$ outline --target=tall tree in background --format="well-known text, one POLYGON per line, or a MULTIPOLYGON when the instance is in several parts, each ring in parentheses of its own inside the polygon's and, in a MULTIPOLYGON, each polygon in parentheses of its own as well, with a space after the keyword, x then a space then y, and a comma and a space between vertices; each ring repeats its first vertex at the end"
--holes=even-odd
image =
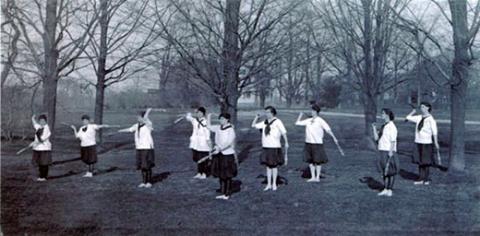
POLYGON ((434 29, 438 28, 438 24, 433 24, 432 27, 425 28, 425 23, 420 21, 414 17, 409 16, 401 17, 402 23, 402 28, 406 28, 417 40, 416 51, 425 60, 431 62, 449 87, 450 91, 450 110, 451 114, 449 160, 450 170, 461 172, 465 170, 465 122, 467 90, 472 77, 471 71, 473 62, 475 59, 473 49, 480 26, 480 1, 478 1, 472 6, 468 0, 449 0, 448 5, 450 9, 450 14, 444 9, 448 6, 434 0, 429 1, 436 6, 444 20, 450 24, 451 28, 450 32, 454 51, 453 60, 451 60, 451 71, 436 60, 437 56, 447 59, 452 57, 447 52, 450 46, 449 44, 444 42, 442 38, 434 34, 434 29), (426 45, 431 45, 431 50, 425 50, 426 45), (429 51, 437 51, 436 56, 429 51))
POLYGON ((253 86, 263 81, 255 78, 260 72, 274 64, 281 53, 280 48, 286 36, 274 31, 287 13, 299 4, 286 1, 263 0, 259 1, 234 0, 220 1, 201 1, 169 0, 170 5, 165 15, 165 8, 157 6, 157 15, 163 26, 162 37, 172 45, 178 57, 189 65, 190 81, 206 91, 212 93, 217 99, 223 112, 228 112, 232 114, 232 121, 236 121, 238 100, 245 88, 253 86))
MULTIPOLYGON (((96 89, 94 118, 96 123, 103 124, 103 118, 105 98, 105 91, 107 87, 125 80, 129 78, 136 73, 144 70, 146 65, 134 67, 135 62, 146 57, 152 53, 152 51, 145 50, 154 42, 157 37, 154 31, 156 23, 150 20, 147 0, 136 1, 122 0, 100 0, 98 26, 99 24, 99 31, 92 32, 92 39, 87 50, 85 52, 89 61, 95 72, 96 78, 96 83, 92 83, 96 89)), ((99 138, 101 142, 101 132, 98 132, 99 138)))
POLYGON ((15 1, 16 5, 15 16, 21 32, 21 41, 28 50, 35 69, 25 68, 17 68, 25 71, 33 73, 41 78, 43 86, 43 112, 47 112, 48 116, 48 122, 53 132, 54 131, 56 116, 57 90, 58 80, 76 70, 76 61, 84 51, 90 40, 89 36, 95 25, 96 19, 96 14, 92 8, 96 2, 85 1, 81 2, 71 1, 47 0, 48 1, 35 0, 33 1, 15 1), (82 24, 84 30, 80 30, 82 24), (37 44, 40 40, 41 45, 37 44))
POLYGON ((377 108, 380 96, 383 92, 396 86, 395 82, 389 74, 391 73, 386 65, 390 62, 391 53, 396 34, 395 22, 399 20, 393 11, 402 12, 406 5, 406 1, 400 0, 365 0, 357 1, 353 0, 339 1, 328 0, 325 8, 316 8, 324 15, 325 24, 329 26, 340 53, 338 53, 346 65, 346 68, 340 74, 348 74, 349 71, 353 72, 354 81, 350 82, 356 90, 360 92, 364 110, 365 120, 365 134, 372 138, 372 133, 371 124, 376 121, 377 108))

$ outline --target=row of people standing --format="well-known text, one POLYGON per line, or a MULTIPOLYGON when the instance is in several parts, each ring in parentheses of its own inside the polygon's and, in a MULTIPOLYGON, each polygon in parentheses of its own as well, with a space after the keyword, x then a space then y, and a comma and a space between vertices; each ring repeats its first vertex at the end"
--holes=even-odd
MULTIPOLYGON (((236 177, 238 170, 238 159, 235 152, 236 135, 234 127, 230 122, 230 114, 224 112, 218 116, 220 125, 211 125, 211 114, 207 115, 205 108, 201 107, 196 110, 195 118, 191 113, 180 116, 191 123, 193 128, 189 146, 192 151, 192 159, 197 165, 197 174, 192 178, 201 179, 206 179, 209 172, 215 177, 219 177, 222 194, 216 198, 228 200, 231 194, 232 178, 236 177), (215 133, 215 142, 210 141, 210 132, 215 133)), ((260 117, 257 113, 250 127, 260 130, 262 135, 262 151, 259 162, 266 167, 267 185, 263 191, 277 190, 278 167, 288 164, 288 145, 287 131, 283 123, 277 116, 276 108, 269 106, 264 109, 265 120, 259 122, 260 117), (282 149, 281 138, 284 144, 282 149)), ((320 107, 316 105, 311 106, 311 118, 303 119, 303 112, 298 117, 295 125, 305 127, 304 161, 308 163, 311 177, 307 182, 320 182, 321 166, 329 161, 323 145, 324 133, 329 134, 337 146, 338 141, 327 122, 319 116, 320 107)), ((406 120, 416 123, 415 134, 416 151, 414 155, 414 161, 419 167, 419 180, 414 183, 429 185, 429 169, 435 162, 433 155, 433 146, 439 151, 436 122, 430 114, 432 107, 427 102, 420 105, 421 115, 415 115, 415 110, 406 116, 406 120)), ((398 158, 395 154, 397 150, 397 138, 398 132, 394 123, 394 113, 389 109, 382 109, 382 118, 384 122, 379 131, 373 126, 374 137, 378 142, 378 167, 384 179, 385 188, 379 195, 391 196, 396 174, 399 170, 398 158)), ((152 188, 152 169, 155 165, 154 141, 152 135, 153 125, 149 118, 151 108, 138 114, 137 123, 128 128, 119 130, 119 132, 130 132, 134 134, 136 153, 136 168, 142 172, 143 180, 139 187, 152 188)), ((35 129, 35 139, 32 143, 33 151, 33 161, 39 166, 39 176, 38 181, 45 181, 48 175, 48 166, 52 163, 51 153, 50 132, 45 114, 36 118, 32 116, 32 122, 35 129)), ((97 161, 96 144, 96 133, 97 129, 113 127, 109 125, 98 125, 90 123, 90 118, 85 114, 82 118, 83 126, 78 129, 72 126, 76 138, 80 139, 80 152, 82 161, 86 164, 88 169, 84 177, 92 177, 94 172, 94 165, 97 161)))

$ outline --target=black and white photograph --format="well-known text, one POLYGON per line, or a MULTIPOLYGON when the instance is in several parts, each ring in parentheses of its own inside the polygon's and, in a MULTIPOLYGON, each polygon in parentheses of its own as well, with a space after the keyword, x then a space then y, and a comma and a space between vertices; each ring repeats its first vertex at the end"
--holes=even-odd
POLYGON ((480 0, 0 0, 1 50, 0 236, 26 235, 318 235, 413 236, 480 235, 480 0))

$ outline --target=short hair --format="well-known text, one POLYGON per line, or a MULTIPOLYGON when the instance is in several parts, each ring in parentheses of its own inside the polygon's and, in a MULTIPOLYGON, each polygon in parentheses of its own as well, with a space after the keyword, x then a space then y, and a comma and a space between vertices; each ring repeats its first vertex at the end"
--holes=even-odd
POLYGON ((383 108, 382 111, 386 114, 387 114, 391 122, 392 121, 396 118, 395 117, 394 114, 392 110, 388 108, 383 108))
POLYGON ((90 120, 90 117, 89 116, 85 114, 86 115, 82 115, 81 120, 90 120))
POLYGON ((42 119, 46 121, 47 121, 47 116, 44 114, 40 115, 38 118, 38 120, 42 120, 42 119))
POLYGON ((137 114, 143 118, 145 116, 146 112, 147 111, 141 111, 137 114))
POLYGON ((206 109, 204 107, 200 107, 196 110, 202 112, 204 116, 206 113, 206 109))
POLYGON ((421 102, 420 105, 426 105, 424 106, 428 107, 428 112, 431 112, 432 110, 432 105, 430 103, 426 102, 421 102))
POLYGON ((320 106, 316 104, 312 104, 311 109, 317 112, 317 114, 321 111, 321 107, 320 106))
POLYGON ((277 113, 276 109, 272 106, 268 106, 263 109, 268 110, 275 116, 277 113))
POLYGON ((230 122, 231 116, 230 114, 225 112, 226 113, 221 113, 218 118, 220 119, 222 117, 226 119, 230 122))

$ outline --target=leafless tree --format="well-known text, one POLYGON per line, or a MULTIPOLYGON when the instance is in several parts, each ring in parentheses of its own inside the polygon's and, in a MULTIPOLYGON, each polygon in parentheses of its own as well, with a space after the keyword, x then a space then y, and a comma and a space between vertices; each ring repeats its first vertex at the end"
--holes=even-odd
POLYGON ((285 39, 285 35, 273 35, 274 30, 288 12, 295 8, 299 4, 286 1, 276 1, 268 0, 254 1, 240 0, 214 1, 201 1, 169 0, 169 5, 166 12, 164 7, 157 5, 158 17, 163 26, 162 37, 172 45, 178 56, 190 66, 191 81, 216 96, 221 106, 222 111, 231 113, 235 122, 237 115, 237 102, 243 90, 248 87, 261 82, 261 79, 254 79, 256 75, 273 64, 276 60, 275 55, 280 54, 279 49, 285 39))
POLYGON ((58 80, 76 70, 76 61, 84 51, 90 40, 89 34, 95 26, 96 18, 96 14, 91 7, 95 5, 95 1, 81 1, 83 2, 60 0, 48 0, 46 1, 34 0, 32 1, 15 1, 15 18, 21 33, 20 41, 23 47, 28 49, 29 55, 26 55, 33 64, 33 67, 19 67, 15 69, 31 73, 40 78, 43 86, 43 111, 46 111, 49 117, 48 123, 54 131, 56 113, 57 89, 58 80), (79 30, 83 24, 85 30, 79 30))

